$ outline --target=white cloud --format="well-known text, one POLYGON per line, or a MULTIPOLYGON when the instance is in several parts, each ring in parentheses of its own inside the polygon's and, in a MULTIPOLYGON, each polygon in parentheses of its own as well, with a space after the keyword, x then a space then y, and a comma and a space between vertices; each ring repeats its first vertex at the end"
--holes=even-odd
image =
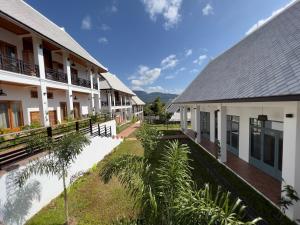
POLYGON ((156 21, 157 17, 157 16, 161 15, 164 19, 165 21, 164 25, 166 29, 172 28, 175 25, 180 21, 181 17, 180 13, 179 12, 181 7, 182 1, 183 0, 142 0, 145 6, 146 10, 150 15, 150 18, 154 21, 156 21))
POLYGON ((115 5, 114 4, 111 8, 112 13, 113 12, 117 12, 118 10, 117 6, 115 5))
POLYGON ((88 30, 90 30, 92 26, 91 17, 89 16, 87 16, 83 18, 81 22, 81 29, 88 30))
POLYGON ((190 69, 190 73, 196 73, 200 71, 196 69, 192 69, 191 71, 190 69))
POLYGON ((192 55, 193 51, 192 49, 189 49, 185 51, 185 56, 187 57, 191 55, 192 55))
POLYGON ((136 76, 134 75, 129 76, 127 79, 130 80, 136 79, 136 76))
POLYGON ((168 93, 175 94, 180 94, 182 91, 182 89, 167 89, 160 86, 151 86, 145 89, 145 91, 149 93, 156 92, 168 93))
POLYGON ((109 26, 106 24, 101 24, 100 28, 102 31, 106 31, 111 29, 110 26, 109 26))
POLYGON ((210 6, 212 5, 208 3, 202 10, 202 14, 205 16, 212 15, 214 14, 214 10, 212 6, 210 6))
POLYGON ((102 44, 107 44, 108 43, 108 39, 105 37, 100 37, 98 40, 99 43, 102 44))
POLYGON ((174 79, 176 77, 173 75, 168 75, 166 76, 165 77, 166 80, 174 79))
POLYGON ((160 68, 156 68, 150 69, 149 67, 142 65, 138 67, 139 68, 137 72, 136 78, 137 79, 132 79, 131 82, 132 86, 137 87, 139 87, 149 85, 153 83, 154 81, 158 79, 158 78, 161 74, 161 70, 160 68))
POLYGON ((166 69, 172 68, 176 66, 178 62, 178 60, 176 56, 177 55, 172 54, 170 55, 161 61, 161 66, 163 70, 166 69))
POLYGON ((200 55, 198 58, 193 61, 193 63, 200 65, 202 65, 204 61, 208 58, 207 55, 200 55))
POLYGON ((177 74, 186 70, 186 68, 184 67, 182 67, 178 69, 175 73, 176 74, 177 74))
POLYGON ((269 21, 284 10, 296 1, 298 0, 291 0, 291 2, 281 8, 278 9, 272 12, 271 16, 268 17, 260 20, 249 29, 245 34, 245 35, 249 35, 250 34, 269 21))

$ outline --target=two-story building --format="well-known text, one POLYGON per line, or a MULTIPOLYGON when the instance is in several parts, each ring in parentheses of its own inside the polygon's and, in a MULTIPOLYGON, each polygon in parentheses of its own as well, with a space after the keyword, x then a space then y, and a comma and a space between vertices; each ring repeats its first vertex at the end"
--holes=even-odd
MULTIPOLYGON (((293 4, 228 50, 211 61, 198 76, 174 102, 181 108, 181 125, 183 130, 187 132, 187 108, 192 109, 192 127, 196 134, 196 142, 208 151, 212 151, 213 143, 217 140, 220 144, 220 161, 233 170, 264 195, 277 204, 279 200, 282 188, 286 185, 290 185, 300 194, 300 46, 300 2, 296 0, 293 4)), ((286 213, 291 219, 300 219, 300 202, 296 202, 286 213)))
POLYGON ((0 0, 0 37, 0 128, 12 128, 19 127, 23 125, 38 122, 46 126, 60 122, 70 117, 80 118, 96 112, 100 112, 100 73, 108 71, 105 67, 93 57, 81 46, 62 28, 58 26, 23 1, 16 0, 12 1, 0 0))
POLYGON ((131 98, 135 95, 117 76, 108 72, 106 73, 101 73, 100 77, 101 97, 101 111, 104 113, 109 113, 112 117, 116 119, 117 123, 123 123, 132 119, 132 111, 131 98))
POLYGON ((137 119, 142 121, 144 117, 144 114, 143 109, 145 105, 145 103, 137 96, 133 96, 131 100, 132 104, 132 110, 133 114, 137 119))

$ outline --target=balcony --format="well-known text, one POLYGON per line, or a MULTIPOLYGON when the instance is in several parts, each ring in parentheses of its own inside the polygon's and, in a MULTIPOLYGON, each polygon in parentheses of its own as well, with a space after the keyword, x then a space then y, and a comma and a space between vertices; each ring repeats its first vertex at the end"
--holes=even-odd
POLYGON ((101 101, 101 106, 108 106, 108 102, 101 101))
POLYGON ((24 61, 6 56, 0 55, 0 69, 12 72, 23 74, 25 75, 39 77, 39 69, 38 65, 37 65, 26 63, 24 61))
POLYGON ((99 90, 98 89, 98 84, 94 82, 93 85, 93 89, 99 90))
POLYGON ((67 74, 64 73, 54 69, 47 68, 45 69, 45 73, 46 79, 47 79, 60 82, 67 83, 68 83, 67 78, 67 74))
POLYGON ((91 88, 91 82, 88 80, 87 80, 80 78, 74 78, 74 76, 72 76, 72 84, 75 85, 84 87, 91 88))
POLYGON ((121 102, 120 101, 116 101, 115 104, 115 106, 121 106, 121 102))

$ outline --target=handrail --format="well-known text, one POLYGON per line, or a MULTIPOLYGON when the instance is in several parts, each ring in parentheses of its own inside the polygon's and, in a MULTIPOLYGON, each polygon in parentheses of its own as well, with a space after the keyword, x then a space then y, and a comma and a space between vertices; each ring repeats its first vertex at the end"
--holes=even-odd
POLYGON ((83 86, 84 87, 91 88, 91 82, 88 80, 80 78, 76 78, 73 76, 72 75, 72 79, 71 81, 73 85, 83 86))
POLYGON ((40 66, 28 63, 27 63, 22 60, 0 54, 0 69, 18 73, 27 75, 39 77, 40 76, 39 71, 39 67, 40 66))
POLYGON ((61 82, 66 83, 67 83, 67 74, 56 69, 46 68, 45 69, 46 78, 52 80, 61 82))

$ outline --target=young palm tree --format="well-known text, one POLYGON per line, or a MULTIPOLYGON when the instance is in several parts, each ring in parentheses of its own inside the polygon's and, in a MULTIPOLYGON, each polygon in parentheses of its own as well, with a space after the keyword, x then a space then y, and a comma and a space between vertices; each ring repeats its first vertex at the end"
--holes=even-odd
MULTIPOLYGON (((188 158, 189 148, 185 145, 180 145, 178 141, 170 142, 164 147, 161 146, 159 139, 161 135, 156 129, 144 125, 138 135, 144 148, 144 156, 124 155, 107 162, 101 171, 100 175, 103 181, 108 182, 114 174, 129 192, 135 201, 135 205, 141 210, 140 218, 148 225, 153 225, 158 224, 162 225, 181 224, 185 225, 194 224, 209 224, 213 225, 238 224, 255 224, 259 219, 246 223, 241 221, 245 209, 240 200, 232 201, 230 199, 229 193, 222 193, 219 191, 216 196, 212 194, 210 186, 206 185, 203 189, 196 190, 194 182, 192 181, 188 158)), ((136 220, 131 222, 136 225, 136 220)), ((130 224, 127 220, 125 224, 130 224)))
POLYGON ((19 173, 18 178, 18 182, 20 186, 23 186, 30 176, 39 174, 40 175, 45 174, 56 175, 60 179, 62 179, 63 185, 64 200, 65 212, 65 216, 66 224, 69 224, 68 206, 68 202, 66 184, 66 178, 68 174, 68 169, 75 160, 79 154, 83 151, 84 147, 90 143, 90 140, 85 136, 77 132, 73 133, 69 133, 61 137, 59 140, 55 141, 42 136, 33 138, 29 140, 28 145, 29 149, 34 150, 35 148, 39 148, 46 149, 49 153, 43 157, 33 161, 24 169, 19 173))

